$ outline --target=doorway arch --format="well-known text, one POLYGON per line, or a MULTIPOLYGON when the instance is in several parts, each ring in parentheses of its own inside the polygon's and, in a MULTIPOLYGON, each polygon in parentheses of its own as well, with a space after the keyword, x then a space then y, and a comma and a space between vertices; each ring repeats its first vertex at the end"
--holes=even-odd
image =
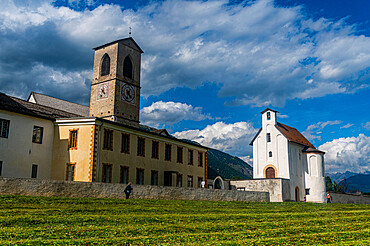
POLYGON ((300 201, 299 187, 297 185, 295 188, 295 201, 300 201))
POLYGON ((263 174, 265 178, 270 179, 277 178, 277 170, 275 166, 271 165, 266 165, 264 169, 263 174))

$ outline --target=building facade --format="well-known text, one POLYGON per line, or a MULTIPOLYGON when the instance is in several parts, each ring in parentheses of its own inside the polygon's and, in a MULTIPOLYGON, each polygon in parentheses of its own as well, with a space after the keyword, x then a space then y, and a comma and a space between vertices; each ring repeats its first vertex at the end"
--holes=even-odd
POLYGON ((273 179, 278 178, 288 180, 289 186, 287 193, 291 200, 299 201, 303 201, 305 196, 307 201, 314 202, 325 202, 325 196, 324 159, 324 152, 317 149, 295 128, 277 122, 277 111, 268 108, 261 112, 262 116, 262 126, 257 134, 252 141, 253 149, 253 179, 273 179))
POLYGON ((187 187, 200 187, 201 182, 206 180, 207 148, 190 141, 173 138, 165 129, 156 129, 139 124, 140 96, 140 67, 142 50, 131 37, 109 43, 95 48, 95 53, 90 103, 90 107, 76 104, 37 93, 31 93, 27 101, 1 94, 0 95, 0 177, 15 177, 92 182, 125 183, 187 187))

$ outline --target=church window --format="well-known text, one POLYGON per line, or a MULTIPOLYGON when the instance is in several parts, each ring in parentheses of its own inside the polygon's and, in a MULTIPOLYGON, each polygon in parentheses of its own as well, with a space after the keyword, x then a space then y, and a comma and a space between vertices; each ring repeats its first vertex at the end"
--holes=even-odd
POLYGON ((143 185, 144 183, 144 169, 137 168, 136 177, 136 184, 143 185))
POLYGON ((78 130, 70 130, 69 133, 68 148, 71 149, 77 149, 77 138, 78 130))
POLYGON ((275 169, 271 167, 268 167, 265 172, 266 178, 269 179, 275 178, 275 169))
POLYGON ((267 142, 271 142, 271 134, 269 133, 268 132, 266 138, 267 136, 267 142))
POLYGON ((67 163, 66 172, 66 181, 74 181, 75 177, 75 163, 67 163))
POLYGON ((37 178, 37 175, 38 165, 34 164, 32 165, 31 174, 31 178, 37 178))
POLYGON ((151 185, 158 185, 158 171, 156 171, 152 170, 151 173, 151 185))
POLYGON ((145 154, 145 138, 139 137, 138 136, 138 140, 137 155, 139 156, 143 156, 144 158, 145 154))
POLYGON ((126 134, 122 133, 121 149, 121 152, 124 153, 129 154, 130 139, 130 135, 128 134, 126 134))
POLYGON ((159 159, 159 143, 158 141, 154 141, 153 139, 152 144, 152 158, 157 159, 159 159))
POLYGON ((8 138, 9 128, 10 122, 9 120, 1 119, 0 120, 0 137, 4 138, 8 138))
POLYGON ((310 189, 305 189, 305 195, 310 195, 310 189))
POLYGON ((189 174, 188 179, 188 187, 193 187, 193 176, 190 176, 189 174))
POLYGON ((109 150, 113 151, 113 130, 104 129, 104 136, 103 149, 109 150))
POLYGON ((188 163, 189 165, 193 165, 193 150, 188 150, 188 163))
POLYGON ((110 164, 103 164, 102 181, 104 183, 111 183, 112 175, 112 165, 110 164))
POLYGON ((129 56, 127 56, 124 61, 123 74, 126 77, 131 79, 133 78, 132 73, 132 68, 133 68, 131 60, 129 56))
POLYGON ((129 178, 129 167, 125 166, 120 166, 120 183, 125 184, 127 184, 129 181, 128 182, 129 178))
POLYGON ((33 143, 37 143, 42 144, 43 132, 43 127, 35 126, 34 125, 33 134, 32 141, 33 143))
POLYGON ((271 113, 269 112, 267 112, 267 120, 270 120, 271 118, 271 113))
POLYGON ((269 151, 269 157, 272 157, 272 151, 269 151))
POLYGON ((177 162, 179 163, 183 163, 183 148, 181 147, 177 147, 177 162))
POLYGON ((171 161, 171 151, 172 147, 171 144, 165 144, 165 160, 167 161, 171 161))
POLYGON ((110 73, 110 58, 106 53, 103 57, 101 67, 101 76, 109 75, 110 73))
POLYGON ((199 167, 203 167, 203 153, 199 152, 198 153, 198 165, 199 167))
POLYGON ((176 187, 182 187, 182 174, 177 174, 176 177, 176 187))

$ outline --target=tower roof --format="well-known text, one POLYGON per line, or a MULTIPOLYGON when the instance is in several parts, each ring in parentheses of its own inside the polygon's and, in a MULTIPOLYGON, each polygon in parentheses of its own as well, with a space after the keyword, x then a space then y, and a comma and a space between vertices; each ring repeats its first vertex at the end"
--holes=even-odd
POLYGON ((265 113, 267 111, 272 111, 276 113, 278 113, 278 111, 268 108, 267 108, 261 112, 261 114, 265 113))
POLYGON ((107 43, 103 45, 93 48, 95 50, 97 50, 113 44, 118 43, 122 43, 126 45, 129 44, 130 41, 132 41, 135 46, 135 47, 132 48, 136 48, 140 53, 144 53, 144 52, 140 47, 135 41, 133 38, 129 37, 129 38, 120 39, 109 43, 107 43))

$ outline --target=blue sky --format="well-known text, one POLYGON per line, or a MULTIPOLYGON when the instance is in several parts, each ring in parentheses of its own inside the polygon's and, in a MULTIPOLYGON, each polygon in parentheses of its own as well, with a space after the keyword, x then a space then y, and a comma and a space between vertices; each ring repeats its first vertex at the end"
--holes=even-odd
POLYGON ((330 172, 345 171, 363 172, 370 171, 370 86, 370 25, 369 21, 370 1, 314 0, 198 1, 171 0, 167 1, 61 1, 38 1, 2 0, 0 11, 0 91, 13 96, 25 98, 33 91, 88 105, 92 72, 93 52, 92 48, 127 36, 131 26, 133 37, 145 52, 142 57, 142 79, 141 120, 143 124, 167 129, 175 136, 195 140, 207 146, 216 148, 251 162, 252 149, 248 144, 261 125, 260 112, 267 107, 279 111, 278 121, 298 129, 317 147, 326 151, 326 170, 330 172))

